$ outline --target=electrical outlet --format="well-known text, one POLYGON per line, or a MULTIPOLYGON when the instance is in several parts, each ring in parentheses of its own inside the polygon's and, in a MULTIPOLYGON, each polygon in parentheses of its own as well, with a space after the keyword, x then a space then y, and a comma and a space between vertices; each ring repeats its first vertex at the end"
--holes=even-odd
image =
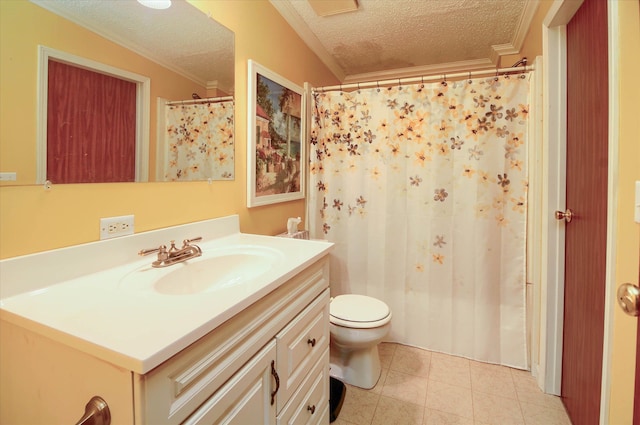
POLYGON ((123 236, 134 234, 134 215, 126 215, 128 216, 123 216, 104 218, 100 218, 100 240, 123 236))
POLYGON ((16 172, 0 172, 0 181, 16 181, 16 172))

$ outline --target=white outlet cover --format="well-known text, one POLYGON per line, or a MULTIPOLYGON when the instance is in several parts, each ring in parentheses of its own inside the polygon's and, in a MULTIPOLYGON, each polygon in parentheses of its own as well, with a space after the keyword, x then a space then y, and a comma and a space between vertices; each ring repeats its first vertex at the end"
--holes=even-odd
POLYGON ((17 172, 0 172, 0 181, 16 181, 17 176, 16 173, 17 172))
POLYGON ((100 240, 108 239, 122 236, 131 235, 134 233, 134 215, 128 215, 126 216, 122 216, 103 218, 100 219, 100 240))

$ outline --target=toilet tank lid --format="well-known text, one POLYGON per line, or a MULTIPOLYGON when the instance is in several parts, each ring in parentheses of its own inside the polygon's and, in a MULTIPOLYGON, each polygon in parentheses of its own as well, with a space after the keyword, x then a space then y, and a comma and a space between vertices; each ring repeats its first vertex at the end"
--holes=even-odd
POLYGON ((389 316, 390 310, 387 304, 375 298, 363 295, 349 294, 336 296, 330 303, 330 315, 339 319, 352 322, 372 322, 381 320, 389 316))

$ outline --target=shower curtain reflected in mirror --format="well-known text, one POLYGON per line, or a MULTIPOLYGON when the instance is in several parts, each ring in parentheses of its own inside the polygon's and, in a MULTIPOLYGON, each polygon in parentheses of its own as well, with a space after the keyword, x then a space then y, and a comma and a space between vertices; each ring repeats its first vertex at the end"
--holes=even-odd
POLYGON ((310 157, 309 225, 312 237, 323 238, 336 243, 332 256, 331 289, 333 296, 343 293, 365 294, 384 300, 394 312, 389 340, 487 362, 527 369, 525 290, 525 276, 527 173, 526 143, 527 139, 529 75, 511 75, 496 78, 356 90, 350 93, 336 91, 314 94, 310 157))
POLYGON ((165 105, 164 159, 161 177, 161 181, 230 180, 234 180, 234 109, 233 100, 190 104, 179 104, 165 105))

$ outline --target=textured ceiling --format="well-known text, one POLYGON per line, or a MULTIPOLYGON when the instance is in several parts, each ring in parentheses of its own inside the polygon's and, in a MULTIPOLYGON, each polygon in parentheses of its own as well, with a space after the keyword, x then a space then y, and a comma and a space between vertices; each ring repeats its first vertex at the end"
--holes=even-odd
POLYGON ((36 4, 97 33, 185 76, 204 86, 217 87, 228 93, 233 93, 234 81, 234 33, 208 17, 201 11, 183 0, 173 0, 172 6, 165 10, 155 10, 143 6, 134 0, 30 0, 36 4))
MULTIPOLYGON (((269 0, 341 82, 367 81, 495 67, 501 54, 518 54, 539 0, 357 0, 357 11, 319 17, 307 0, 269 0)), ((224 92, 233 93, 234 69, 233 33, 207 16, 184 0, 173 0, 173 5, 167 10, 147 9, 133 0, 30 0, 37 4, 96 32, 204 85, 221 88, 224 92)))
POLYGON ((534 0, 358 0, 358 11, 321 17, 316 14, 307 0, 270 0, 274 6, 306 42, 342 81, 364 81, 389 76, 423 75, 431 70, 464 69, 475 69, 495 66, 500 54, 515 54, 519 48, 535 10, 534 0))

